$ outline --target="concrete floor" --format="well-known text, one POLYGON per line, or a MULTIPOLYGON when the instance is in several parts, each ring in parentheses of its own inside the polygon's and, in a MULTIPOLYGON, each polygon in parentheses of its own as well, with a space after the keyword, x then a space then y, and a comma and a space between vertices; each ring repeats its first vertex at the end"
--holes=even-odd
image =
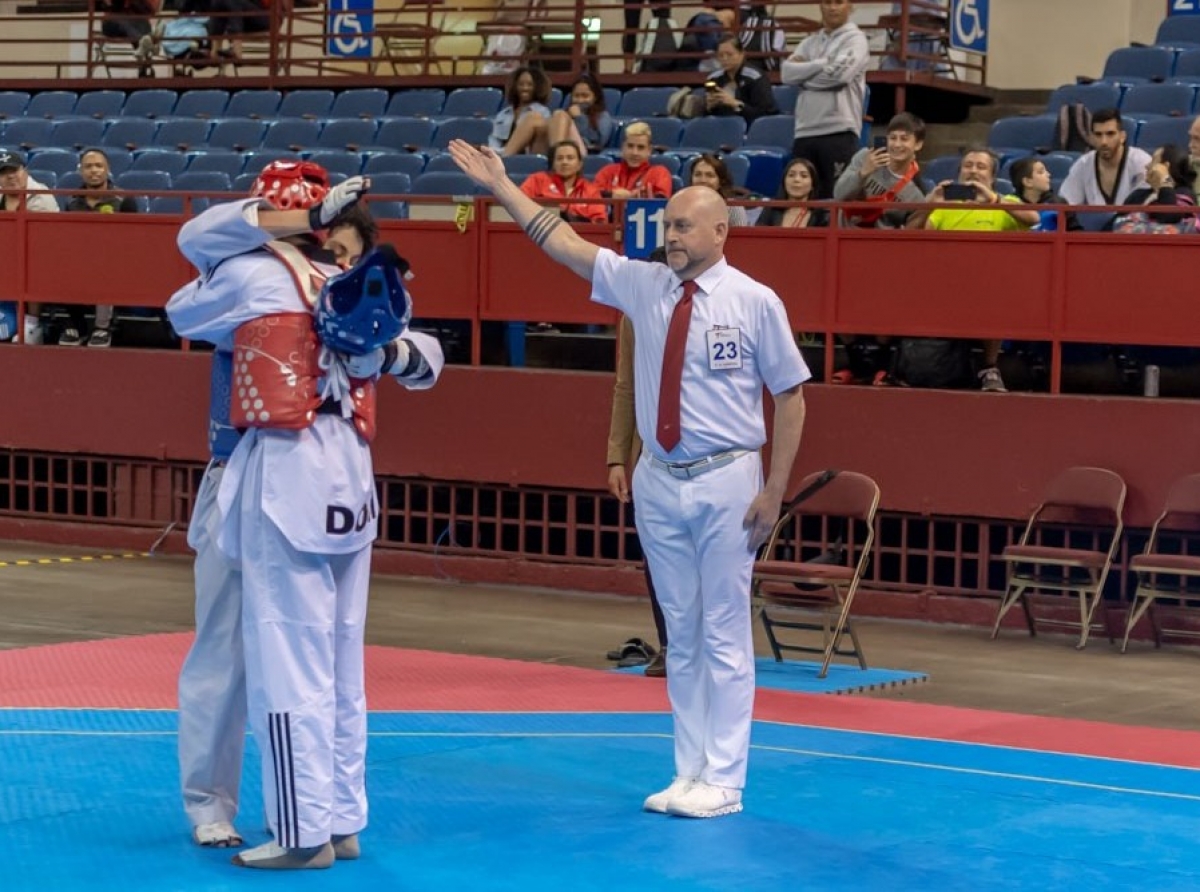
MULTIPOLYGON (((857 626, 870 665, 928 673, 930 681, 878 693, 873 696, 965 707, 1191 730, 1200 729, 1200 701, 1195 692, 1200 668, 1200 647, 1167 647, 1158 652, 1145 643, 1133 644, 1125 656, 1101 637, 1081 653, 1073 648, 1074 635, 1042 635, 1032 640, 1021 631, 1007 631, 994 643, 985 629, 862 619, 857 626)), ((609 667, 604 654, 631 636, 653 637, 648 603, 634 599, 463 584, 448 581, 377 577, 373 581, 368 643, 598 668, 609 667)), ((186 557, 161 557, 0 567, 0 649, 161 632, 189 631, 192 626, 191 562, 186 557)), ((72 551, 10 542, 0 545, 0 561, 70 555, 72 551)), ((759 654, 770 653, 760 635, 759 654)))

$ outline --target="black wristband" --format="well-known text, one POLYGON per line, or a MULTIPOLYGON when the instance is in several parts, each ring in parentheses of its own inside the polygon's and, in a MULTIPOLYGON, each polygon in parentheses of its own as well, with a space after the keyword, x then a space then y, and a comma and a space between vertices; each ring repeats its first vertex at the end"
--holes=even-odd
POLYGON ((389 342, 383 347, 385 354, 381 370, 385 373, 391 373, 394 365, 398 357, 398 348, 394 342, 389 342))
POLYGON ((321 202, 308 209, 308 223, 310 230, 315 231, 325 228, 321 221, 321 202))

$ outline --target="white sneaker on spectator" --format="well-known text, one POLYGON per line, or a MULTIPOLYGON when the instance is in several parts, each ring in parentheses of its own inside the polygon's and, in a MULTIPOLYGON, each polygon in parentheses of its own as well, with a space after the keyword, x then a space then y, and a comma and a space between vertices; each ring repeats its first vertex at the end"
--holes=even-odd
POLYGON ((213 822, 196 826, 193 831, 193 839, 199 845, 204 847, 223 848, 238 847, 243 844, 243 838, 230 822, 213 822))
POLYGON ((66 327, 63 331, 58 340, 58 345, 63 346, 80 346, 83 342, 80 331, 73 327, 66 327))
POLYGON ((742 794, 740 789, 719 786, 698 781, 684 793, 671 800, 667 807, 667 813, 676 816, 696 818, 712 818, 742 811, 742 794))
POLYGON ((97 328, 92 331, 87 343, 89 347, 107 348, 111 346, 112 340, 111 330, 108 328, 97 328))
POLYGON ((667 814, 668 807, 672 800, 686 792, 698 782, 698 778, 686 777, 676 777, 668 787, 661 791, 650 796, 644 801, 643 811, 667 814))
POLYGON ((996 392, 1001 393, 1008 392, 1000 372, 995 366, 983 369, 979 374, 981 384, 981 390, 984 392, 996 392))
POLYGON ((334 847, 328 842, 320 846, 304 848, 283 848, 273 841, 236 854, 231 860, 234 865, 248 868, 286 870, 309 869, 321 869, 331 867, 335 860, 334 847))

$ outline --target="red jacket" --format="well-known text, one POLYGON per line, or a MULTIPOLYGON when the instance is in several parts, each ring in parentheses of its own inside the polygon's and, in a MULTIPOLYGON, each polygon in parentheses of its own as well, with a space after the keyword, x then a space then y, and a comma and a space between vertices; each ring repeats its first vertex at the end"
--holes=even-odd
MULTIPOLYGON (((522 192, 535 200, 568 198, 577 199, 594 199, 601 198, 600 192, 594 184, 581 176, 577 177, 573 188, 568 193, 563 179, 556 174, 548 172, 533 173, 523 181, 521 187, 522 192)), ((606 222, 608 218, 608 206, 602 203, 572 203, 560 206, 566 213, 587 219, 590 222, 606 222)))
POLYGON ((594 185, 603 193, 610 193, 616 189, 625 189, 642 198, 670 197, 672 193, 672 178, 667 169, 661 165, 647 164, 637 168, 630 168, 623 160, 603 167, 595 176, 594 185))

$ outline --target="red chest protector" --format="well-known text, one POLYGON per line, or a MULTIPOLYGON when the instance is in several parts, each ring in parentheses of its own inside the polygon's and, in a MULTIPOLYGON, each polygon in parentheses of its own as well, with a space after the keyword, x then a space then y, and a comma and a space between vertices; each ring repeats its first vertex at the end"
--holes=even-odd
MULTIPOLYGON (((233 370, 230 417, 234 426, 298 430, 310 427, 322 405, 320 386, 324 373, 319 364, 321 346, 316 334, 312 312, 294 312, 263 316, 242 324, 234 333, 233 370)), ((271 242, 266 247, 288 270, 301 296, 310 308, 314 306, 326 276, 293 246, 282 242, 271 242)), ((374 380, 351 379, 352 420, 359 434, 370 443, 376 434, 376 405, 374 380)))

